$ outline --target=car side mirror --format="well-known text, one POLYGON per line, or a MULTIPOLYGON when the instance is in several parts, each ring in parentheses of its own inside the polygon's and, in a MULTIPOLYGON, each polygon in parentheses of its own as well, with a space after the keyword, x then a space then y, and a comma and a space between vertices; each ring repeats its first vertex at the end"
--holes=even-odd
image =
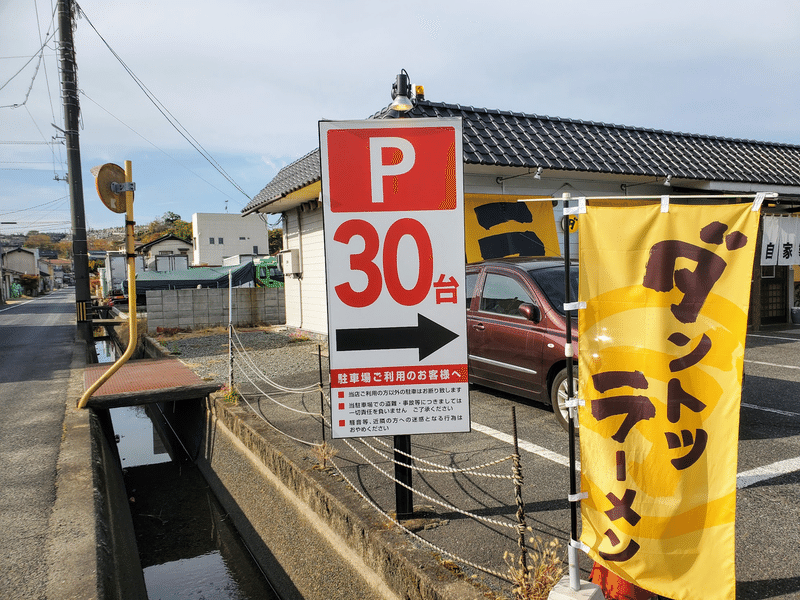
POLYGON ((519 313, 526 319, 535 323, 538 323, 541 319, 541 315, 540 310, 538 306, 531 303, 522 303, 518 309, 519 313))

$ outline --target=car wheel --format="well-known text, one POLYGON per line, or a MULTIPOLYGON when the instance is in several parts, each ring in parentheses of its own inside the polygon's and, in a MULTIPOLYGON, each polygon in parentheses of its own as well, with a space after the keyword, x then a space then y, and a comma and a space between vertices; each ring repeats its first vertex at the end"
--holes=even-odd
MULTIPOLYGON (((550 392, 551 403, 556 421, 558 422, 565 431, 569 431, 569 412, 566 403, 568 398, 567 381, 567 371, 564 367, 555 377, 552 384, 550 392)), ((573 373, 573 393, 577 395, 578 385, 577 373, 573 373)))

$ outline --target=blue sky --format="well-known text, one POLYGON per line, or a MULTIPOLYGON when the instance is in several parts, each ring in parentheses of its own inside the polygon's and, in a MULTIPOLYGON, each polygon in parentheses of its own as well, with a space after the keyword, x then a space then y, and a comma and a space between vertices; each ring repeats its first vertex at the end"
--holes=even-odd
MULTIPOLYGON (((413 84, 424 84, 428 100, 675 131, 800 144, 800 13, 794 0, 676 2, 568 0, 556 3, 499 0, 490 3, 469 0, 416 3, 403 8, 370 2, 228 0, 225 4, 205 0, 131 1, 81 0, 79 4, 87 18, 78 19, 75 35, 82 116, 81 148, 87 228, 123 225, 123 216, 107 211, 97 196, 89 169, 102 163, 132 161, 136 190, 135 219, 143 225, 171 210, 189 221, 193 212, 238 212, 283 166, 318 146, 317 122, 321 119, 363 119, 390 103, 390 87, 401 68, 407 69, 413 84), (100 36, 245 193, 228 182, 166 121, 115 58, 100 36)), ((68 188, 64 181, 66 158, 63 144, 48 144, 63 122, 55 39, 45 44, 42 63, 37 73, 37 54, 54 27, 55 0, 0 0, 0 221, 18 221, 18 225, 0 225, 0 231, 70 231, 68 188)))

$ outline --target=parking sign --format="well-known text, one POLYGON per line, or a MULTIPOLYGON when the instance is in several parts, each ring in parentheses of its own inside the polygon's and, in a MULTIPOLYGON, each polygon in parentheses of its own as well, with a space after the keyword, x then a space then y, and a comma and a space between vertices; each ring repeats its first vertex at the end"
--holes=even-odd
POLYGON ((465 432, 470 430, 467 367, 462 140, 461 119, 402 119, 337 122, 320 122, 320 136, 330 355, 332 433, 336 438, 423 433, 465 432))

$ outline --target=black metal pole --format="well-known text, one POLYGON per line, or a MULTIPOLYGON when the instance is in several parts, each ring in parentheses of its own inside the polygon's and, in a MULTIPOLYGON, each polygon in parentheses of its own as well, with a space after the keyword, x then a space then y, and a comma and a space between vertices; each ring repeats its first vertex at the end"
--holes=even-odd
MULTIPOLYGON (((395 479, 409 487, 406 487, 400 483, 395 483, 396 493, 396 513, 398 519, 411 517, 413 513, 413 500, 411 458, 411 435, 394 435, 395 479)), ((410 85, 407 74, 400 73, 395 81, 398 88, 398 93, 410 97, 410 85)), ((398 112, 398 118, 408 118, 411 116, 405 112, 398 112)))
POLYGON ((412 488, 411 451, 411 435, 394 435, 394 442, 395 478, 399 483, 395 482, 396 496, 396 511, 398 519, 405 518, 409 518, 413 513, 413 493, 412 488))
MULTIPOLYGON (((575 424, 572 414, 573 409, 570 409, 570 415, 568 419, 570 478, 570 489, 571 543, 569 549, 569 567, 570 585, 573 590, 581 589, 578 574, 577 551, 572 545, 572 541, 578 541, 578 503, 572 499, 577 495, 576 471, 575 424)), ((566 326, 566 341, 565 348, 567 375, 567 396, 570 401, 574 399, 573 379, 574 367, 572 342, 572 310, 565 310, 566 326)), ((569 223, 565 214, 562 222, 563 226, 565 282, 565 304, 571 304, 570 259, 569 223)), ((570 193, 563 193, 562 198, 565 211, 569 206, 570 193)))
POLYGON ((92 339, 92 332, 88 309, 91 301, 91 295, 89 281, 88 252, 83 195, 80 152, 78 129, 79 125, 79 108, 77 78, 73 37, 74 7, 72 0, 58 0, 63 104, 64 108, 65 134, 71 207, 77 326, 77 338, 87 343, 87 353, 92 339))

